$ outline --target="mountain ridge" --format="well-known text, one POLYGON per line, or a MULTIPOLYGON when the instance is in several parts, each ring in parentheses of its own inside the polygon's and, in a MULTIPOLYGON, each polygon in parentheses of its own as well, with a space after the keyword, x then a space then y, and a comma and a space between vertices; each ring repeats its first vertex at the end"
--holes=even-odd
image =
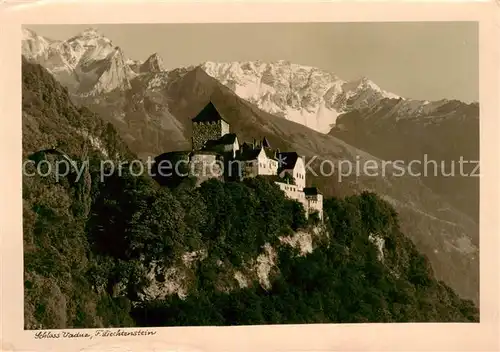
POLYGON ((424 175, 423 180, 434 191, 446 197, 461 210, 479 222, 479 170, 475 170, 480 158, 479 147, 479 103, 466 104, 459 101, 444 99, 424 105, 416 105, 408 101, 397 102, 384 100, 371 107, 347 113, 339 117, 337 125, 328 133, 360 149, 368 150, 373 154, 385 160, 402 160, 407 163, 416 161, 429 163, 429 170, 425 174, 425 165, 419 165, 414 168, 424 175), (464 161, 462 167, 463 171, 458 170, 460 160, 464 161))
POLYGON ((351 81, 344 81, 334 74, 313 67, 295 64, 285 61, 268 62, 252 61, 242 62, 219 63, 207 62, 200 65, 208 74, 227 86, 239 96, 253 103, 263 110, 299 123, 321 132, 326 133, 335 122, 337 117, 348 110, 369 104, 382 98, 400 98, 396 95, 386 92, 365 77, 351 81))
MULTIPOLYGON (((279 60, 267 62, 255 60, 251 61, 217 62, 207 61, 188 66, 184 69, 200 67, 208 74, 227 86, 242 98, 273 114, 299 123, 323 133, 329 133, 334 126, 338 117, 350 111, 370 107, 385 99, 396 99, 407 101, 409 105, 418 105, 422 108, 430 102, 405 98, 381 89, 377 84, 365 77, 347 81, 343 80, 333 73, 311 66, 292 63, 286 60, 279 60)), ((89 28, 65 41, 53 41, 47 38, 37 36, 35 32, 25 29, 23 43, 23 53, 28 59, 41 63, 62 82, 70 88, 77 88, 82 72, 78 72, 77 79, 64 79, 66 75, 73 76, 74 62, 80 62, 83 47, 95 48, 101 46, 102 50, 85 50, 88 60, 99 65, 104 58, 102 52, 110 54, 111 41, 95 29, 89 28), (60 60, 43 58, 49 52, 58 57, 57 53, 63 51, 59 56, 67 57, 61 65, 60 60)), ((76 93, 87 95, 96 95, 116 89, 125 90, 129 88, 130 81, 139 75, 176 70, 166 70, 158 53, 150 54, 144 61, 127 59, 122 52, 123 62, 114 64, 113 72, 106 74, 114 78, 98 80, 92 77, 95 87, 87 87, 76 93)))

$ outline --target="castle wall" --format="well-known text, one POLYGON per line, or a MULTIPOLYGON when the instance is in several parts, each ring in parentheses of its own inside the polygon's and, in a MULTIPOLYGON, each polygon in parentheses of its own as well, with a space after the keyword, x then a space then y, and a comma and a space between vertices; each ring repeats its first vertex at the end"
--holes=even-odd
POLYGON ((277 173, 277 162, 268 158, 265 153, 262 149, 257 159, 256 167, 258 176, 259 175, 276 175, 277 173))
POLYGON ((269 159, 263 149, 261 151, 255 160, 247 161, 245 163, 246 177, 254 177, 258 175, 277 175, 278 163, 276 160, 269 159))
POLYGON ((273 175, 277 175, 278 166, 278 162, 276 160, 268 159, 268 163, 267 168, 270 170, 270 174, 273 175))
POLYGON ((218 158, 216 154, 204 153, 196 153, 191 156, 189 167, 189 175, 197 178, 197 186, 208 179, 215 178, 223 181, 223 163, 218 158))
POLYGON ((229 152, 231 153, 233 158, 235 157, 237 152, 240 148, 239 147, 239 143, 237 138, 236 137, 234 143, 230 145, 226 145, 224 146, 224 150, 225 152, 229 152))
POLYGON ((258 162, 255 160, 251 160, 253 161, 247 161, 245 162, 244 171, 244 177, 256 177, 258 174, 258 162))
POLYGON ((228 123, 222 120, 219 121, 221 128, 221 137, 225 135, 226 134, 230 133, 230 127, 228 123))
POLYGON ((293 177, 294 181, 297 186, 298 190, 303 190, 305 188, 306 184, 306 172, 304 160, 302 157, 299 157, 296 162, 294 169, 287 169, 283 170, 280 174, 280 177, 284 177, 285 174, 288 174, 293 177))
POLYGON ((314 211, 318 211, 320 219, 323 219, 323 195, 319 194, 318 195, 312 196, 306 196, 306 197, 308 204, 308 210, 310 214, 314 211))
POLYGON ((297 160, 297 161, 293 170, 293 176, 296 184, 301 191, 305 186, 306 184, 306 172, 304 160, 301 156, 297 160))
POLYGON ((229 126, 224 121, 220 120, 216 122, 199 122, 193 123, 193 128, 192 139, 193 149, 198 150, 202 149, 206 142, 210 140, 216 140, 222 137, 224 133, 222 131, 226 129, 229 130, 229 126), (226 126, 222 127, 224 123, 226 126))
POLYGON ((301 191, 296 185, 288 184, 280 182, 275 182, 285 194, 288 198, 296 200, 303 204, 306 211, 307 213, 308 207, 308 203, 305 196, 304 192, 301 191))
POLYGON ((320 194, 312 196, 306 196, 305 194, 299 186, 295 185, 288 184, 280 182, 275 182, 284 193, 286 197, 299 201, 304 207, 306 215, 307 216, 314 211, 318 211, 320 220, 323 220, 323 196, 320 194))

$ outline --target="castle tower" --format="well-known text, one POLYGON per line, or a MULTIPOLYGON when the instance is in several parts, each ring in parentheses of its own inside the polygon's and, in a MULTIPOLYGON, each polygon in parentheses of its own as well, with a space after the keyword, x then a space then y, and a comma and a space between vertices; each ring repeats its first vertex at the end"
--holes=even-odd
POLYGON ((212 102, 209 102, 198 114, 195 118, 192 119, 192 150, 201 150, 205 145, 207 141, 213 140, 217 140, 225 135, 229 133, 229 124, 223 118, 212 102))

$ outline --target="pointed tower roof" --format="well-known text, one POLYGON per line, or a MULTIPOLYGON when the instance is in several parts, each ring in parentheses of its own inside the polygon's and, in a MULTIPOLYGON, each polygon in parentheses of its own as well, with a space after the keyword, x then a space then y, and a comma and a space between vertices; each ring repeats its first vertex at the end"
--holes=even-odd
POLYGON ((266 137, 264 137, 262 141, 262 147, 267 148, 271 148, 270 144, 266 137))
POLYGON ((210 101, 198 114, 197 116, 192 119, 192 122, 216 122, 220 120, 225 121, 227 124, 227 121, 223 119, 221 115, 212 102, 210 101))

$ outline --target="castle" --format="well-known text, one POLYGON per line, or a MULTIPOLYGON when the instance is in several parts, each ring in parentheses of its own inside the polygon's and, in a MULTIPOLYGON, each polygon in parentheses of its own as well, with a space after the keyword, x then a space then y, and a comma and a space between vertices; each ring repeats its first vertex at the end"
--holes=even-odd
POLYGON ((282 152, 278 149, 273 149, 265 137, 261 140, 240 144, 237 135, 230 132, 230 125, 210 101, 192 120, 192 151, 167 152, 154 159, 156 165, 168 160, 171 168, 176 170, 172 177, 179 179, 191 176, 196 177, 197 185, 211 178, 217 178, 221 180, 239 180, 260 175, 271 177, 287 197, 298 201, 303 205, 307 216, 315 211, 321 221, 323 217, 323 197, 316 187, 306 187, 306 173, 304 157, 300 156, 295 152, 282 152))

